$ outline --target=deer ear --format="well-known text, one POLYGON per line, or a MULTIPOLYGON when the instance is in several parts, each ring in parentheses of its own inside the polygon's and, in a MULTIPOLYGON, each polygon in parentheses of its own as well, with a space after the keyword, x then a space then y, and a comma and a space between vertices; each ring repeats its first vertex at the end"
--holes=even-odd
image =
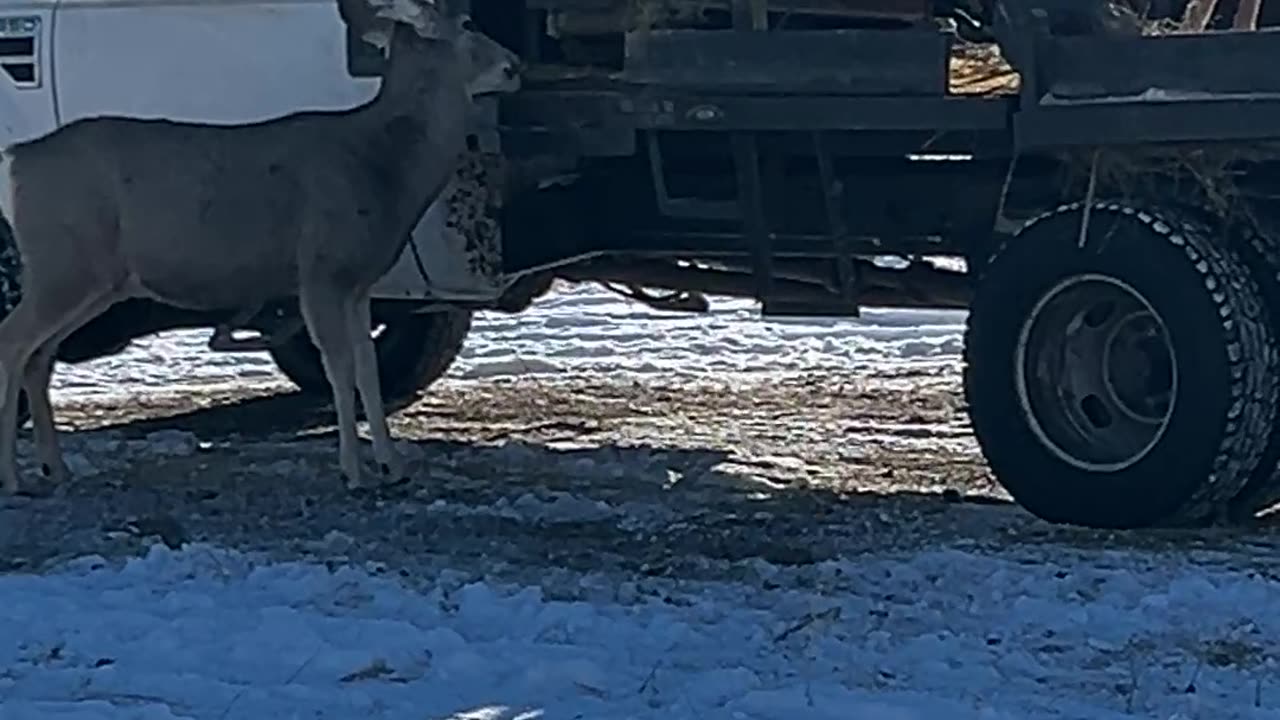
POLYGON ((340 17, 346 25, 362 33, 372 27, 375 22, 375 7, 367 0, 337 0, 340 17))

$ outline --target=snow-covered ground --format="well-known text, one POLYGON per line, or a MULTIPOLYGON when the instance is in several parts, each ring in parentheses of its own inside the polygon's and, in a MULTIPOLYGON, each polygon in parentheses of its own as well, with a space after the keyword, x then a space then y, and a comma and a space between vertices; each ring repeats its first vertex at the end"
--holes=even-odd
POLYGON ((672 720, 753 719, 984 720, 1036 718, 1275 718, 1280 695, 1274 658, 1280 638, 1280 587, 1253 573, 1209 569, 1178 558, 1157 565, 1120 552, 1033 562, 954 551, 935 551, 902 558, 859 558, 807 567, 801 591, 793 572, 754 562, 755 583, 701 584, 569 575, 559 578, 554 600, 541 591, 440 576, 427 592, 411 592, 367 569, 257 563, 236 553, 196 545, 176 553, 159 546, 120 569, 88 557, 55 574, 1 576, 0 716, 22 720, 348 718, 564 719, 672 720))
MULTIPOLYGON (((963 312, 868 309, 862 318, 760 319, 754 301, 717 298, 709 315, 694 315, 653 310, 591 285, 569 286, 519 315, 488 313, 478 316, 463 353, 449 374, 454 378, 483 378, 495 376, 584 372, 603 373, 691 373, 704 374, 824 369, 856 369, 903 364, 948 367, 959 361, 964 319, 963 312)), ((181 384, 284 382, 266 354, 217 354, 206 350, 208 332, 176 332, 140 341, 120 355, 77 366, 60 367, 52 385, 55 396, 144 391, 181 384)))
MULTIPOLYGON (((0 574, 0 720, 359 718, 490 720, 653 718, 939 720, 1173 718, 1225 720, 1280 717, 1280 673, 1274 657, 1280 644, 1280 586, 1267 558, 1202 552, 1087 551, 1052 545, 1018 545, 998 551, 965 546, 897 554, 881 552, 786 568, 750 558, 717 582, 550 569, 538 586, 506 587, 478 564, 405 583, 385 567, 284 563, 198 543, 174 552, 161 546, 123 565, 88 556, 53 572, 0 574)), ((945 375, 958 365, 963 313, 869 311, 862 320, 759 320, 749 302, 721 301, 708 318, 656 313, 587 287, 549 297, 524 316, 483 316, 452 375, 461 380, 530 373, 723 373, 928 366, 945 375)), ((177 333, 139 343, 123 356, 59 371, 56 394, 145 393, 181 383, 279 382, 266 358, 209 354, 203 333, 177 333)))

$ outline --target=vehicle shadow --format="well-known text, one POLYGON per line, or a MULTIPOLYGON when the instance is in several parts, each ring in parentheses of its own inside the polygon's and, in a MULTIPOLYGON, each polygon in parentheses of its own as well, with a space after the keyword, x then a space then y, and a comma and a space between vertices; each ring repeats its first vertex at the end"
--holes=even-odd
POLYGON ((450 409, 422 405, 406 412, 427 419, 427 438, 406 443, 408 484, 356 495, 345 489, 337 470, 332 412, 322 403, 293 391, 278 394, 209 402, 158 413, 155 406, 111 410, 111 417, 69 414, 81 431, 69 435, 65 447, 104 469, 71 484, 63 498, 31 503, 21 555, 40 555, 41 542, 65 549, 71 536, 85 538, 84 552, 106 552, 93 539, 142 517, 159 516, 183 538, 206 540, 234 547, 293 547, 337 533, 350 539, 343 555, 413 566, 419 556, 498 559, 518 567, 598 568, 603 565, 652 574, 703 575, 708 562, 760 559, 782 565, 806 564, 853 555, 952 544, 955 540, 998 541, 1002 530, 1029 518, 1004 500, 920 489, 906 464, 883 490, 867 490, 853 474, 881 477, 883 468, 849 468, 848 483, 819 481, 765 459, 742 456, 734 446, 679 439, 648 442, 586 434, 561 442, 517 429, 480 440, 433 430, 450 409), (204 442, 198 451, 173 454, 147 443, 149 432, 189 431, 204 442), (135 440, 126 453, 106 449, 112 436, 135 440))
MULTIPOLYGON (((208 442, 208 449, 183 457, 157 457, 143 443, 122 469, 127 478, 77 483, 74 494, 94 509, 77 513, 108 525, 157 511, 184 527, 184 535, 238 547, 278 547, 318 541, 334 532, 351 539, 343 554, 412 566, 417 556, 501 560, 517 567, 599 568, 603 565, 635 572, 700 577, 709 563, 756 558, 780 565, 805 564, 864 554, 959 546, 993 548, 1061 544, 1088 551, 1108 549, 1177 550, 1192 546, 1229 547, 1244 535, 1268 534, 1267 528, 1117 533, 1048 525, 1006 500, 963 487, 929 485, 940 468, 922 465, 909 452, 880 454, 873 465, 852 465, 821 481, 740 455, 734 446, 713 447, 698 441, 639 442, 584 434, 565 442, 508 431, 489 439, 445 437, 408 442, 408 484, 354 495, 343 487, 336 465, 332 412, 322 403, 293 391, 274 395, 242 398, 157 416, 153 408, 91 424, 87 437, 108 431, 139 440, 156 431, 185 430, 208 442)), ((407 412, 420 416, 449 415, 446 409, 418 407, 407 412)))
POLYGON ((73 405, 70 409, 59 409, 59 418, 70 420, 73 426, 121 433, 129 437, 142 437, 152 432, 171 430, 192 432, 210 440, 248 435, 274 435, 284 433, 304 433, 333 425, 335 421, 329 398, 305 394, 297 389, 246 395, 242 392, 211 393, 199 407, 191 407, 191 403, 183 402, 176 411, 169 411, 152 403, 137 403, 130 406, 113 408, 109 419, 104 421, 95 415, 86 414, 73 405))
POLYGON ((289 395, 247 400, 160 417, 116 421, 69 435, 66 448, 100 470, 77 478, 53 498, 34 500, 0 522, 0 557, 24 559, 15 571, 60 558, 96 553, 109 557, 136 554, 157 537, 173 545, 200 541, 294 558, 382 563, 412 577, 438 567, 503 567, 526 582, 563 569, 699 579, 724 579, 742 571, 741 561, 758 560, 778 566, 800 566, 867 555, 949 549, 1042 554, 1045 545, 1086 552, 1128 549, 1158 553, 1206 546, 1234 551, 1243 536, 1255 543, 1265 540, 1268 530, 1102 532, 1045 524, 1004 499, 922 489, 908 458, 902 460, 891 483, 872 490, 852 476, 847 484, 816 481, 744 460, 733 448, 674 442, 652 443, 583 438, 568 444, 512 436, 490 443, 457 438, 407 441, 409 483, 383 490, 352 493, 340 482, 327 413, 301 414, 309 402, 289 395), (145 441, 147 433, 178 428, 197 433, 209 445, 195 452, 166 453, 145 441), (138 439, 127 452, 101 448, 120 436, 138 439), (145 526, 134 541, 120 541, 120 534, 145 526), (104 455, 114 455, 111 466, 101 466, 104 455))

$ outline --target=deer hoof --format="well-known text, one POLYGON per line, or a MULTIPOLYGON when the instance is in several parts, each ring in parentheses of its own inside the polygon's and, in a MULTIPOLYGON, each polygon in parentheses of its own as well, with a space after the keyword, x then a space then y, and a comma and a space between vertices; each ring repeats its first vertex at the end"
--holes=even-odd
POLYGON ((397 488, 405 486, 409 484, 410 478, 402 472, 391 474, 383 477, 381 485, 384 488, 397 488))
POLYGON ((378 465, 380 484, 384 486, 399 486, 408 483, 410 479, 401 462, 397 459, 390 462, 380 462, 378 465))
POLYGON ((41 464, 41 474, 47 483, 57 484, 61 484, 66 481, 69 476, 69 471, 65 463, 58 461, 50 463, 46 462, 41 464))
POLYGON ((348 491, 357 492, 370 489, 373 486, 365 480, 362 473, 351 474, 349 473, 344 473, 345 479, 345 486, 348 491))
POLYGON ((377 463, 375 467, 361 470, 354 481, 349 475, 345 486, 349 491, 355 493, 365 493, 375 491, 402 487, 409 483, 410 479, 406 472, 395 463, 377 463))

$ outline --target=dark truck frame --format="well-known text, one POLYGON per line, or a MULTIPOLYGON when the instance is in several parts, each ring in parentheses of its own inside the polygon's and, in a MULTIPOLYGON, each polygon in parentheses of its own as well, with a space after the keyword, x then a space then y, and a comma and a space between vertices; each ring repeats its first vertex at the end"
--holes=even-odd
MULTIPOLYGON (((1103 0, 470 0, 477 24, 526 59, 525 87, 499 105, 501 204, 496 210, 510 290, 488 309, 522 311, 556 279, 607 282, 656 307, 698 309, 701 293, 757 297, 765 314, 855 315, 865 306, 968 308, 965 390, 976 437, 997 478, 1030 512, 1054 521, 1113 527, 1201 524, 1252 517, 1280 498, 1275 413, 1280 364, 1272 318, 1280 318, 1280 215, 1273 200, 1280 178, 1270 143, 1280 136, 1280 78, 1268 61, 1280 58, 1280 35, 1266 31, 1149 35, 1152 20, 1181 16, 1181 1, 1120 4, 1103 0), (1015 90, 961 94, 951 87, 951 67, 959 53, 998 50, 1019 78, 1015 90), (968 272, 949 271, 929 260, 941 256, 964 258, 968 272), (910 261, 903 270, 872 262, 883 255, 910 261)), ((386 303, 379 312, 418 352, 386 352, 385 386, 406 375, 407 397, 443 372, 466 331, 471 307, 422 314, 422 305, 386 303)), ((120 305, 66 341, 61 359, 74 362, 121 349, 131 338, 157 330, 219 321, 136 302, 120 305)), ((380 57, 352 39, 350 71, 376 74, 380 57)), ((305 388, 318 382, 313 375, 281 365, 305 388)))

